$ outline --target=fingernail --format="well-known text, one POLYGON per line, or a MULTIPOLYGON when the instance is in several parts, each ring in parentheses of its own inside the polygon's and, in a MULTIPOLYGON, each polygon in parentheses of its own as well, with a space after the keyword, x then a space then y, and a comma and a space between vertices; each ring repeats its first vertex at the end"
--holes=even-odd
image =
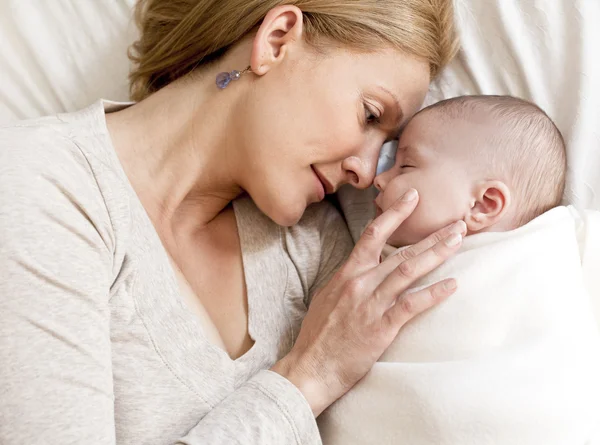
POLYGON ((462 234, 466 232, 466 224, 464 221, 460 220, 451 225, 450 230, 451 232, 455 233, 462 234))
POLYGON ((462 237, 459 233, 454 233, 445 239, 445 244, 449 247, 454 247, 458 245, 462 241, 462 237))
POLYGON ((416 190, 411 188, 403 195, 402 200, 403 201, 412 201, 417 198, 418 194, 416 190))
POLYGON ((457 287, 457 285, 456 280, 452 279, 451 279, 444 282, 443 285, 444 290, 448 291, 452 291, 456 289, 457 287))

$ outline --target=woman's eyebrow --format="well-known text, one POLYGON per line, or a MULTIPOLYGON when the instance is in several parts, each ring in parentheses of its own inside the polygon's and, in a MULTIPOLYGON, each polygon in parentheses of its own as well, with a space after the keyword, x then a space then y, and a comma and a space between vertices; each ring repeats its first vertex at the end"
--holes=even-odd
POLYGON ((404 118, 404 114, 397 95, 396 95, 386 88, 382 86, 379 86, 378 89, 388 96, 392 101, 396 118, 394 125, 396 128, 400 128, 404 118))

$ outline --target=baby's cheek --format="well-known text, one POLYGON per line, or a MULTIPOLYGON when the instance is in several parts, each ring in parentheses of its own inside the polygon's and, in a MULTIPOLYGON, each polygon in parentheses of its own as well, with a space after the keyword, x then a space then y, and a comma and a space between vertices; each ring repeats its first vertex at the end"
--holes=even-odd
POLYGON ((449 217, 447 208, 448 204, 442 200, 441 201, 432 196, 431 198, 423 202, 420 211, 420 216, 422 228, 426 233, 427 236, 446 226, 449 217))
POLYGON ((442 228, 446 226, 444 214, 444 210, 435 204, 435 199, 423 199, 419 204, 413 213, 407 221, 406 234, 407 239, 410 239, 413 244, 427 237, 442 228))
POLYGON ((403 223, 394 233, 387 243, 397 247, 403 247, 403 246, 415 244, 429 235, 425 223, 420 216, 417 208, 403 223))
POLYGON ((386 188, 384 192, 385 203, 388 208, 392 205, 404 195, 412 186, 401 179, 404 179, 399 176, 390 181, 386 188))

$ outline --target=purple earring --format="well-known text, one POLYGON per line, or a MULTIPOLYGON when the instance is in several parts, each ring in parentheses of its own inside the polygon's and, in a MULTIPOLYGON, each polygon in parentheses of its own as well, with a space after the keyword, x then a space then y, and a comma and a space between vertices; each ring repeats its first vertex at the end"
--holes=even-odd
POLYGON ((227 72, 223 72, 219 73, 216 77, 216 84, 219 89, 224 89, 228 86, 230 82, 235 80, 239 80, 242 75, 248 72, 251 72, 251 66, 249 66, 242 71, 234 70, 229 73, 227 72))

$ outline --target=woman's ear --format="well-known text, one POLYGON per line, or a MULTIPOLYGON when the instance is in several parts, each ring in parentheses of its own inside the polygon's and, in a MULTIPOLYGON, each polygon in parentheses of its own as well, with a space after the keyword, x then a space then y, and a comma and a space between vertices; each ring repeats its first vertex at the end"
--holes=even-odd
POLYGON ((507 212, 511 202, 511 196, 510 191, 506 184, 500 181, 485 181, 477 185, 475 191, 471 207, 465 219, 469 233, 476 233, 482 231, 498 223, 507 212))
POLYGON ((298 7, 291 5, 281 5, 270 10, 262 22, 254 38, 250 63, 254 73, 258 75, 264 75, 274 66, 283 60, 290 45, 301 41, 303 30, 303 16, 302 12, 298 7))

